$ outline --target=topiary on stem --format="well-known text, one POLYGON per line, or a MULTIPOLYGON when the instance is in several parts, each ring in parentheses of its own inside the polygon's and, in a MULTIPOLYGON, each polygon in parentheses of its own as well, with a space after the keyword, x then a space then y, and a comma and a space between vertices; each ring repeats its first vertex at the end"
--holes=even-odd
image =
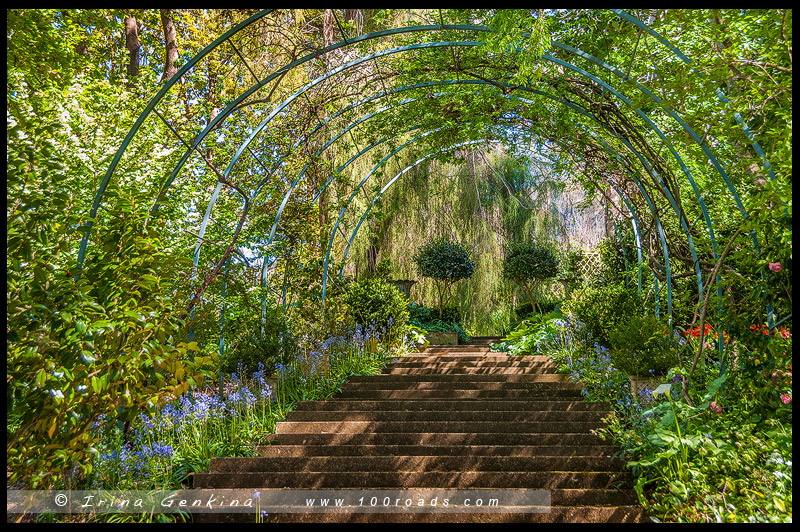
POLYGON ((558 273, 559 263, 553 252, 546 248, 530 243, 511 243, 503 263, 502 273, 504 277, 518 283, 524 290, 531 302, 533 311, 537 313, 537 307, 531 291, 533 283, 556 277, 558 273))
POLYGON ((453 284, 462 279, 468 278, 474 273, 475 265, 470 259, 467 249, 463 245, 444 239, 431 241, 421 247, 413 258, 419 275, 432 278, 437 289, 439 314, 441 320, 444 306, 451 296, 450 289, 453 284))

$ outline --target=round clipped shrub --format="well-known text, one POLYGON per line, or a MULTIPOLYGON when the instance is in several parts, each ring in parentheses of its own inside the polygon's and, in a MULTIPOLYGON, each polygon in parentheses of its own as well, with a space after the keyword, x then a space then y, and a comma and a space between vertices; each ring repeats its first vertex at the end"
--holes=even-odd
POLYGON ((386 339, 391 342, 397 340, 402 333, 409 319, 408 302, 403 294, 393 285, 378 278, 370 278, 356 283, 352 283, 345 288, 343 299, 358 324, 365 328, 375 331, 383 330, 386 339))
POLYGON ((630 375, 643 377, 653 375, 657 376, 666 374, 668 369, 679 363, 678 351, 680 347, 677 339, 671 332, 667 324, 653 316, 632 316, 623 323, 619 323, 608 332, 611 359, 616 367, 630 375))
POLYGON ((595 341, 604 346, 608 346, 608 333, 613 329, 624 323, 633 317, 642 315, 644 311, 643 303, 639 298, 635 288, 627 290, 622 284, 609 284, 602 286, 588 286, 573 293, 570 300, 565 303, 562 307, 563 312, 568 316, 584 324, 587 332, 591 334, 595 341))
POLYGON ((438 306, 441 320, 443 313, 444 305, 450 296, 449 289, 454 283, 462 279, 468 278, 474 273, 475 265, 470 259, 468 251, 463 245, 447 240, 433 240, 421 247, 413 258, 417 268, 417 272, 420 276, 432 278, 436 284, 438 295, 438 306))
POLYGON ((533 283, 556 277, 559 271, 559 263, 555 255, 550 249, 530 243, 512 243, 507 252, 504 260, 502 273, 504 277, 513 281, 521 286, 530 300, 533 311, 537 310, 536 303, 531 291, 533 283))

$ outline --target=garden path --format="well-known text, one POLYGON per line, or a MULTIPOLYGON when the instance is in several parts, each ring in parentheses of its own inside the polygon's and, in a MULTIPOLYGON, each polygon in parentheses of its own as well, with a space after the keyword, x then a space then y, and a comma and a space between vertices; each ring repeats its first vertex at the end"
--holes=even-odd
MULTIPOLYGON (((396 359, 379 375, 351 377, 337 396, 324 401, 302 402, 277 426, 270 445, 257 448, 261 457, 212 459, 209 472, 194 475, 194 489, 254 489, 265 495, 272 490, 334 490, 356 501, 368 490, 392 490, 418 493, 421 489, 452 490, 549 490, 551 505, 548 512, 462 513, 395 511, 391 513, 271 513, 265 520, 284 522, 649 522, 631 486, 633 479, 622 460, 611 457, 616 448, 600 440, 591 430, 599 428, 611 409, 607 403, 582 401, 580 384, 568 383, 566 375, 556 374, 554 362, 543 356, 515 356, 488 352, 492 338, 476 338, 470 345, 429 347, 425 351, 396 359)), ((197 514, 201 521, 253 521, 253 513, 197 514)))

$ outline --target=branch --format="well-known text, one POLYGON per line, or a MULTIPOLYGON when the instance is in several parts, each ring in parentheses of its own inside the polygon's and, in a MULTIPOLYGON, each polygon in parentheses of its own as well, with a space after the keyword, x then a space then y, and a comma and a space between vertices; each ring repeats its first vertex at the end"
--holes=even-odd
POLYGON ((239 221, 230 241, 223 255, 212 270, 205 277, 201 285, 192 297, 187 305, 185 310, 186 314, 190 314, 193 309, 200 300, 201 296, 216 277, 235 249, 235 245, 242 228, 250 207, 249 198, 240 187, 230 181, 217 170, 205 154, 196 146, 197 151, 218 178, 219 182, 233 189, 243 197, 244 205, 239 221))
MULTIPOLYGON (((698 302, 698 306, 702 303, 702 310, 700 314, 700 318, 699 329, 700 333, 698 341, 699 345, 698 351, 694 358, 689 374, 682 382, 682 392, 684 397, 691 406, 694 406, 687 392, 689 383, 696 368, 697 363, 703 354, 704 350, 705 322, 710 295, 713 284, 712 280, 715 278, 722 266, 723 261, 731 249, 734 242, 741 232, 739 228, 730 239, 710 274, 708 280, 704 298, 698 302)), ((724 338, 717 340, 724 341, 724 338)), ((693 320, 692 325, 695 325, 693 320)))

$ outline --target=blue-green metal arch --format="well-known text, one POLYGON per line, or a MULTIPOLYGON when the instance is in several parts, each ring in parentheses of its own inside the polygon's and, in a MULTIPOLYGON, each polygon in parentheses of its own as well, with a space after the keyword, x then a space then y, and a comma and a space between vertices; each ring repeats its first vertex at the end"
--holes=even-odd
MULTIPOLYGON (((99 203, 102 197, 102 193, 109 181, 114 168, 118 163, 122 153, 132 137, 143 121, 145 113, 149 113, 170 87, 166 85, 151 102, 146 110, 129 133, 123 145, 115 156, 116 157, 103 180, 96 196, 90 216, 89 227, 83 240, 79 251, 79 263, 82 264, 85 253, 86 244, 93 219, 96 214, 99 203)), ((662 38, 653 30, 637 19, 619 10, 612 10, 655 36, 676 55, 680 57, 687 62, 691 62, 686 57, 681 54, 679 50, 670 44, 667 40, 662 38)), ((225 40, 232 35, 256 20, 268 14, 271 10, 265 10, 255 15, 246 21, 241 23, 206 48, 202 53, 203 55, 225 40)), ((707 153, 715 166, 731 189, 732 187, 723 169, 716 160, 708 148, 702 142, 693 131, 689 133, 693 138, 707 153)), ((315 57, 320 55, 326 51, 355 42, 365 36, 343 41, 343 43, 338 43, 325 49, 314 52, 315 57)), ((177 80, 192 66, 200 59, 201 55, 199 54, 186 65, 173 80, 177 80)), ((428 26, 431 30, 454 29, 463 29, 454 25, 439 25, 437 26, 428 26)), ((420 26, 399 29, 396 31, 427 31, 420 26)), ((770 171, 771 177, 774 177, 763 153, 759 146, 756 150, 765 162, 767 169, 770 171)), ((734 187, 731 191, 741 211, 743 208, 734 187)), ((478 29, 481 31, 492 31, 489 29, 478 28, 473 26, 463 25, 467 29, 478 29)), ((753 233, 754 243, 757 250, 757 240, 753 233)), ((221 113, 219 118, 220 120, 228 115, 221 113)), ((681 124, 684 129, 690 130, 687 125, 681 124)), ((672 116, 680 122, 681 119, 676 115, 672 116)), ((266 83, 266 79, 259 83, 260 86, 266 83)), ((746 217, 746 211, 742 211, 742 215, 746 217)), ((700 195, 696 193, 700 201, 702 201, 700 195)), ((387 36, 391 32, 384 32, 387 36)), ((754 145, 754 149, 757 145, 757 141, 754 145)), ((207 130, 212 129, 208 126, 207 130)), ((739 116, 736 120, 740 120, 739 116)))
MULTIPOLYGON (((665 259, 665 268, 667 280, 668 311, 671 325, 672 319, 671 273, 665 235, 653 203, 646 191, 633 173, 629 171, 641 192, 645 195, 648 204, 656 219, 665 259)), ((323 283, 322 298, 325 299, 327 283, 329 256, 335 235, 335 230, 350 202, 372 172, 370 172, 353 193, 340 214, 330 240, 326 254, 325 264, 323 272, 323 283)), ((568 106, 601 124, 596 118, 582 109, 566 101, 544 92, 533 89, 525 88, 524 90, 541 95, 568 106)), ((622 143, 637 156, 642 163, 647 165, 642 156, 627 142, 622 143)), ((510 97, 528 103, 534 102, 516 96, 508 95, 510 97)), ((700 292, 702 292, 702 276, 698 274, 700 292)), ((603 144, 620 158, 618 153, 601 140, 603 144)), ((690 240, 690 246, 695 257, 696 253, 690 240)), ((699 270, 699 265, 696 259, 694 267, 699 270)), ((673 207, 679 215, 679 212, 673 203, 673 207)), ((409 143, 394 152, 395 154, 409 143)), ((691 241, 691 235, 688 236, 691 241)))

